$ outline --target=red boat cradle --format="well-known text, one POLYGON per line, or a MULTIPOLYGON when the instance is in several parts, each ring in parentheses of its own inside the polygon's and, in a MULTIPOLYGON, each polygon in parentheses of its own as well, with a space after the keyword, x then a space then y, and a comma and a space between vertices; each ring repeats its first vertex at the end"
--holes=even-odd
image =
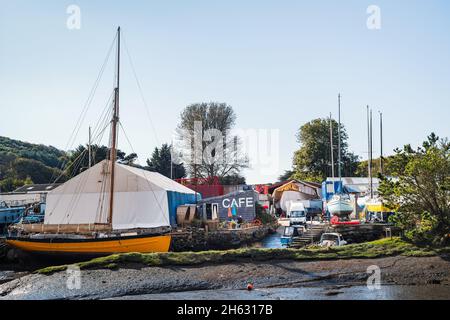
POLYGON ((358 220, 344 221, 340 221, 338 216, 333 216, 330 221, 331 224, 334 225, 359 225, 360 223, 360 221, 358 220))

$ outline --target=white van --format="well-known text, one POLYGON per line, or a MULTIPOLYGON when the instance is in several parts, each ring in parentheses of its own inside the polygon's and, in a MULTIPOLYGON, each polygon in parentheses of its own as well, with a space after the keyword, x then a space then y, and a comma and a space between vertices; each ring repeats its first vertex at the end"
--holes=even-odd
POLYGON ((299 202, 291 202, 288 209, 287 216, 290 222, 290 225, 299 225, 306 224, 307 218, 307 216, 305 208, 303 203, 299 202))

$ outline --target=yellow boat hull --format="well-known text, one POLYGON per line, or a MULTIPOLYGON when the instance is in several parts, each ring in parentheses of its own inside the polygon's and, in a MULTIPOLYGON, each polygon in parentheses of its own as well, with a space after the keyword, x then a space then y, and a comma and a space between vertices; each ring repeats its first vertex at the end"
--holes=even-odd
POLYGON ((156 252, 168 252, 170 247, 171 235, 145 235, 143 236, 136 236, 119 238, 103 239, 40 239, 16 238, 8 238, 6 241, 9 245, 27 252, 57 254, 75 254, 98 255, 133 252, 147 253, 156 252))

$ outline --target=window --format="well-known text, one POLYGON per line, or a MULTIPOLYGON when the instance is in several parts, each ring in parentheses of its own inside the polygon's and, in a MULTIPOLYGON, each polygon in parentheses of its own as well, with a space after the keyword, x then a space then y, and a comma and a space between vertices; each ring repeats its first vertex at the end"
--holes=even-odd
POLYGON ((305 213, 305 211, 293 211, 290 213, 290 217, 293 218, 302 218, 306 216, 305 213))

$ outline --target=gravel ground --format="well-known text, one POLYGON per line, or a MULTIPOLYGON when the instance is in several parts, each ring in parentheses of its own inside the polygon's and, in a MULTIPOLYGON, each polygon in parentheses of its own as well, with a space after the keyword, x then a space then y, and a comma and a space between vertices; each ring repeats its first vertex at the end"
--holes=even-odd
POLYGON ((102 269, 81 271, 81 284, 79 289, 69 289, 68 284, 71 275, 65 271, 49 275, 29 274, 0 285, 0 299, 98 299, 121 298, 158 298, 152 294, 171 293, 172 299, 184 299, 182 292, 193 291, 200 292, 207 298, 211 289, 216 293, 209 298, 244 298, 249 296, 244 293, 249 281, 254 284, 256 295, 260 294, 260 298, 302 298, 301 292, 295 293, 295 288, 325 288, 324 297, 336 295, 332 288, 359 288, 366 285, 368 276, 367 267, 375 265, 381 268, 381 281, 383 285, 437 287, 436 295, 439 291, 439 298, 446 297, 450 298, 450 260, 439 257, 429 257, 417 258, 400 256, 377 259, 363 259, 301 262, 293 261, 273 261, 266 263, 231 263, 219 265, 206 265, 191 267, 145 267, 138 265, 127 265, 115 270, 102 269), (285 294, 279 289, 286 289, 285 294), (235 292, 242 292, 241 296, 235 292))

